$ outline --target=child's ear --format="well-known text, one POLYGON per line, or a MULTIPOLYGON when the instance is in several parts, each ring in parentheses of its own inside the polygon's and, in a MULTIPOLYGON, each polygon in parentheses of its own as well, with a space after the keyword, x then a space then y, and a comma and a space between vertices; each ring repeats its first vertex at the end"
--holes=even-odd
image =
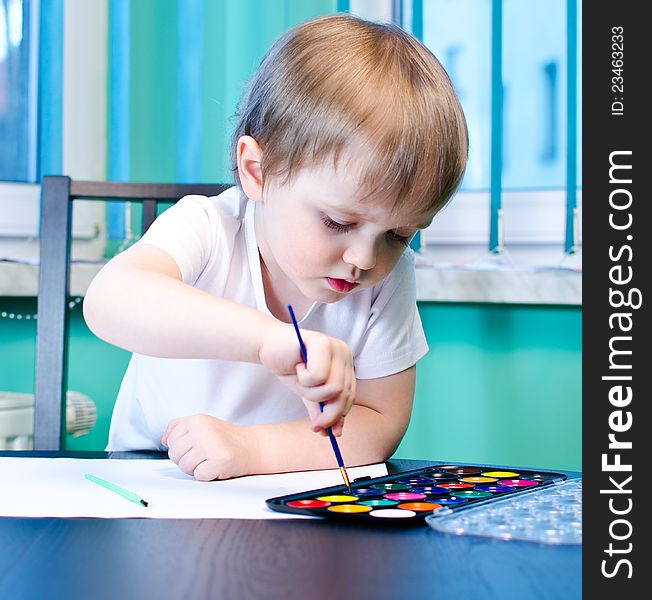
POLYGON ((254 201, 262 201, 262 194, 263 182, 261 165, 262 155, 262 151, 255 139, 250 136, 242 136, 238 139, 237 146, 237 165, 239 177, 242 189, 247 197, 254 201))

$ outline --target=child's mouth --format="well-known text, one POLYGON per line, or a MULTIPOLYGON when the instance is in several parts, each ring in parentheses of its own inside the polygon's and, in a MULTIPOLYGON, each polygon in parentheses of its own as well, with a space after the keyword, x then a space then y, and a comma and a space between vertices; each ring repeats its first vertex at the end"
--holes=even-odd
POLYGON ((351 291, 358 286, 358 282, 350 282, 343 279, 339 279, 328 277, 326 279, 331 288, 336 291, 342 293, 347 293, 351 291))

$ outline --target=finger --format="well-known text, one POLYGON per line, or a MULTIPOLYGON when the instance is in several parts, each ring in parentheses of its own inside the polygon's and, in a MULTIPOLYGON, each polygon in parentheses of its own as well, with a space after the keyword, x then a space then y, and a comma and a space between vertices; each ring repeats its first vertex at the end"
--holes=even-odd
POLYGON ((353 370, 349 364, 344 370, 343 377, 343 391, 340 399, 342 402, 342 416, 346 416, 350 410, 355 396, 355 378, 353 370))
POLYGON ((329 434, 328 433, 327 429, 320 426, 311 425, 312 431, 319 434, 320 436, 325 437, 329 434))
POLYGON ((198 465, 206 459, 205 455, 196 448, 193 447, 181 457, 177 464, 181 471, 189 475, 194 475, 194 472, 198 465))
POLYGON ((357 385, 357 378, 355 377, 355 373, 352 373, 352 379, 350 387, 349 396, 347 400, 347 408, 344 414, 347 416, 355 402, 356 397, 357 385))
POLYGON ((200 463, 194 470, 193 475, 197 481, 211 481, 219 479, 219 471, 215 462, 207 459, 200 463))
POLYGON ((302 400, 307 409, 309 418, 311 422, 311 427, 314 432, 318 433, 322 436, 326 436, 327 434, 326 430, 323 427, 314 425, 314 421, 321 416, 321 410, 319 404, 314 402, 309 401, 302 398, 302 400))
POLYGON ((304 403, 308 409, 308 413, 313 431, 317 432, 331 426, 336 421, 338 417, 334 416, 334 407, 325 402, 313 402, 304 399, 304 403))
POLYGON ((311 387, 324 384, 329 380, 333 360, 332 351, 330 343, 313 343, 308 349, 307 355, 309 356, 308 365, 300 362, 296 367, 296 374, 302 386, 311 387))
POLYGON ((334 403, 324 404, 324 409, 320 416, 313 422, 313 429, 316 431, 330 427, 332 428, 339 420, 342 416, 341 409, 341 404, 339 407, 334 403))
POLYGON ((334 363, 331 375, 331 381, 325 386, 321 386, 320 391, 327 392, 331 394, 323 396, 321 414, 319 418, 315 419, 314 424, 318 426, 327 427, 332 427, 342 418, 347 407, 347 400, 350 393, 351 380, 351 369, 340 363, 334 363))
POLYGON ((329 401, 323 403, 323 409, 320 414, 313 422, 313 427, 315 431, 319 428, 333 427, 338 421, 344 417, 346 412, 348 412, 350 390, 344 390, 340 395, 329 401))
POLYGON ((180 438, 185 435, 189 432, 189 428, 187 422, 181 421, 171 430, 167 437, 167 446, 170 447, 180 438))
POLYGON ((187 434, 180 437, 173 442, 170 442, 168 453, 169 458, 175 463, 178 464, 180 460, 186 453, 192 449, 193 445, 193 437, 187 434))
POLYGON ((162 444, 168 446, 168 437, 171 432, 176 426, 177 424, 181 422, 183 418, 176 418, 170 421, 164 434, 161 439, 162 444))
POLYGON ((302 397, 302 400, 307 410, 310 420, 313 421, 320 416, 321 412, 319 404, 308 400, 302 397))
POLYGON ((283 383, 290 388, 293 388, 297 383, 297 377, 295 373, 293 373, 289 375, 277 375, 278 379, 283 383))
POLYGON ((344 422, 344 417, 341 417, 331 428, 332 432, 335 437, 339 437, 342 435, 344 422))
POLYGON ((342 413, 340 419, 332 425, 333 434, 338 437, 342 434, 344 422, 344 418, 348 415, 355 401, 357 380, 351 364, 345 373, 345 390, 342 394, 340 399, 343 401, 342 413))
POLYGON ((292 388, 297 394, 306 400, 315 403, 322 402, 326 403, 335 402, 342 394, 344 390, 343 382, 337 382, 333 381, 316 387, 305 387, 298 384, 293 385, 292 388))

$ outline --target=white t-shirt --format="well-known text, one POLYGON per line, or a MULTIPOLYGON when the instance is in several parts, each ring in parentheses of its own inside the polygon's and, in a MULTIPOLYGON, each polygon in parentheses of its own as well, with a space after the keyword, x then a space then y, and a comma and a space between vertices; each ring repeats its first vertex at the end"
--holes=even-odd
MULTIPOLYGON (((246 425, 284 422, 304 418, 307 413, 301 399, 259 364, 214 360, 157 358, 134 353, 127 368, 114 408, 107 450, 163 449, 159 441, 171 419, 200 413, 209 414, 235 424, 246 425)), ((210 293, 252 307, 271 316, 265 301, 260 262, 254 227, 254 204, 234 187, 215 197, 187 196, 159 216, 139 242, 155 245, 171 256, 178 266, 184 282, 210 293)), ((348 295, 338 302, 329 304, 315 302, 300 322, 302 328, 316 330, 345 341, 351 348, 357 379, 378 378, 399 372, 414 365, 428 350, 416 305, 413 251, 407 248, 388 277, 373 287, 348 295)))

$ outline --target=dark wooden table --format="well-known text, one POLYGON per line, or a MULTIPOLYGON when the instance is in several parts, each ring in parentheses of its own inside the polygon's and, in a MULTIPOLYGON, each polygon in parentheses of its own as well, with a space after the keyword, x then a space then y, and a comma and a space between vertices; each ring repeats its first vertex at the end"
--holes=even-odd
MULTIPOLYGON (((234 599, 385 599, 390 600, 430 598, 445 600, 572 600, 581 598, 581 548, 576 546, 553 546, 442 534, 426 526, 406 529, 343 524, 318 520, 253 520, 0 518, 0 598, 24 600, 69 599, 234 599)), ((387 461, 390 472, 418 468, 435 461, 387 461)), ((64 453, 84 458, 107 457, 107 453, 64 453)), ((130 458, 133 454, 113 454, 110 458, 130 458)), ((31 455, 63 455, 40 452, 31 455)), ((17 454, 0 451, 0 456, 17 454)), ((566 472, 571 478, 581 474, 566 472)))

